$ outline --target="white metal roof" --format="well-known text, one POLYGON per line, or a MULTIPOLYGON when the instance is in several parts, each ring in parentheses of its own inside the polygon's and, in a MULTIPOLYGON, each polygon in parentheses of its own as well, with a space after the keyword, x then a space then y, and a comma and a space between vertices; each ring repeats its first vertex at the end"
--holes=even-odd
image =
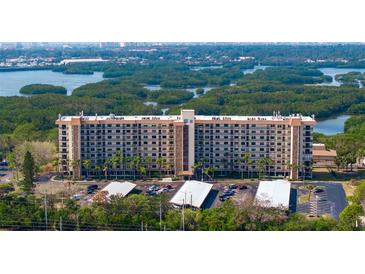
POLYGON ((186 181, 184 184, 174 196, 171 200, 170 202, 177 205, 183 205, 183 204, 192 206, 198 208, 200 208, 208 195, 213 186, 212 184, 192 180, 190 181, 186 181))
POLYGON ((258 188, 255 199, 260 205, 267 207, 278 207, 289 208, 290 189, 291 185, 287 180, 275 180, 273 181, 261 181, 258 188))
POLYGON ((136 184, 128 182, 121 182, 113 181, 101 190, 102 191, 107 191, 108 193, 107 197, 114 195, 122 196, 123 197, 129 194, 136 186, 136 184))

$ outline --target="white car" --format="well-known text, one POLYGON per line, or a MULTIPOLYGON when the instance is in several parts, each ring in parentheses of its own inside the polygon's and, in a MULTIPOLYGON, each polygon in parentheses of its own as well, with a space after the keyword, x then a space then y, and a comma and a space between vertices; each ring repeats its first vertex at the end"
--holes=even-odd
POLYGON ((81 194, 73 194, 75 195, 71 196, 71 199, 77 201, 81 200, 82 196, 81 194))

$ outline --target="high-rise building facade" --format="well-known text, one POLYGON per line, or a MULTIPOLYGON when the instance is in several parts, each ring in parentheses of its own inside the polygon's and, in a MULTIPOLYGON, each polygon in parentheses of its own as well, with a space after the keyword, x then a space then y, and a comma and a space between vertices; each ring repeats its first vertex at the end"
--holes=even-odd
POLYGON ((108 172, 116 176, 133 176, 136 168, 132 160, 139 156, 139 161, 144 161, 146 170, 157 171, 161 170, 161 158, 164 162, 164 169, 175 175, 192 175, 194 163, 201 163, 205 167, 213 167, 216 172, 224 174, 237 173, 254 175, 263 172, 272 176, 288 176, 293 179, 304 177, 311 178, 313 131, 315 123, 314 117, 297 115, 283 116, 276 114, 272 116, 209 116, 195 115, 194 110, 182 110, 180 115, 146 116, 118 116, 111 114, 107 116, 60 116, 56 123, 59 128, 59 146, 60 170, 66 174, 72 174, 76 177, 88 175, 94 177, 105 171, 105 163, 117 153, 123 157, 124 161, 107 165, 108 172), (89 159, 87 166, 83 163, 89 159))

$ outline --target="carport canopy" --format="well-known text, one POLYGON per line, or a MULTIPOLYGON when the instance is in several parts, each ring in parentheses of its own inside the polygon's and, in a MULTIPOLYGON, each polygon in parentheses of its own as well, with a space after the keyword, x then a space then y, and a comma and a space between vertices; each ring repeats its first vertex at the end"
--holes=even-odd
POLYGON ((291 184, 286 180, 275 180, 273 181, 261 181, 258 188, 255 199, 256 203, 262 206, 267 207, 273 207, 289 209, 290 192, 291 184))
POLYGON ((108 193, 107 196, 108 198, 113 195, 124 197, 130 193, 136 186, 136 184, 129 182, 126 181, 124 182, 113 181, 101 190, 102 191, 104 191, 108 193))
POLYGON ((207 183, 199 181, 192 180, 188 180, 184 184, 173 197, 170 202, 173 204, 180 206, 186 205, 191 206, 196 208, 200 208, 207 197, 213 186, 212 184, 207 183))

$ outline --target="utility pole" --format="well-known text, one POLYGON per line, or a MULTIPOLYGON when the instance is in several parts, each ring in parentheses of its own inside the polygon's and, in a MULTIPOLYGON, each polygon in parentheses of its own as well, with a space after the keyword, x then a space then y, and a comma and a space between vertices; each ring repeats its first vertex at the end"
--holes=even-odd
POLYGON ((160 199, 160 210, 159 214, 160 220, 160 232, 162 229, 162 202, 160 199))
MULTIPOLYGON (((60 216, 60 231, 62 231, 62 216, 60 216)), ((64 206, 63 199, 63 195, 61 198, 61 205, 62 211, 64 206)))
POLYGON ((48 219, 47 204, 47 190, 45 190, 44 201, 45 218, 45 229, 48 230, 48 219))
POLYGON ((185 218, 184 213, 185 203, 185 199, 183 200, 182 213, 182 231, 185 231, 185 218))
POLYGON ((77 213, 76 215, 77 227, 78 232, 80 230, 79 223, 79 213, 77 213))

